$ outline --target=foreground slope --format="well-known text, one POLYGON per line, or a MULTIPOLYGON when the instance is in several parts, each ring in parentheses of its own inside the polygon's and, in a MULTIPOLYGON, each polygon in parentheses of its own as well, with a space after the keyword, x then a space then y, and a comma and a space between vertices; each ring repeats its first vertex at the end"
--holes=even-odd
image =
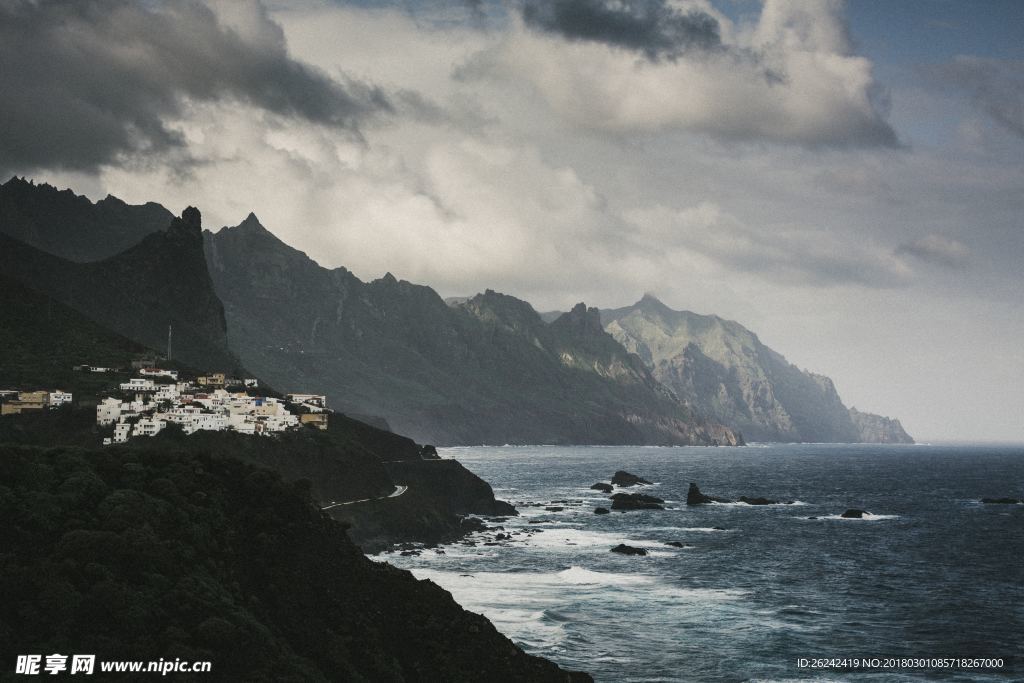
POLYGON ((539 681, 590 680, 587 675, 567 673, 546 660, 526 655, 481 616, 462 610, 446 591, 405 571, 366 559, 345 535, 343 527, 317 511, 301 487, 284 484, 277 475, 189 444, 141 454, 131 448, 113 447, 101 451, 0 446, 0 514, 5 519, 0 534, 0 650, 6 653, 96 653, 98 660, 211 660, 213 680, 286 681, 479 681, 484 680, 539 681))
POLYGON ((448 306, 432 289, 396 279, 392 275, 365 284, 344 268, 329 270, 277 239, 251 214, 241 225, 205 235, 206 257, 217 293, 225 305, 230 342, 248 368, 281 388, 292 381, 324 393, 343 411, 383 415, 395 430, 420 440, 443 444, 564 443, 644 444, 735 443, 740 439, 724 428, 704 424, 661 387, 597 325, 574 324, 575 313, 562 323, 547 326, 527 303, 490 292, 460 306, 448 306))
POLYGON ((843 404, 830 378, 802 370, 788 362, 783 356, 762 344, 755 334, 737 323, 712 316, 672 310, 649 294, 634 305, 601 313, 607 331, 625 347, 642 358, 657 379, 705 414, 742 431, 751 441, 859 442, 913 443, 897 420, 852 411, 843 404))

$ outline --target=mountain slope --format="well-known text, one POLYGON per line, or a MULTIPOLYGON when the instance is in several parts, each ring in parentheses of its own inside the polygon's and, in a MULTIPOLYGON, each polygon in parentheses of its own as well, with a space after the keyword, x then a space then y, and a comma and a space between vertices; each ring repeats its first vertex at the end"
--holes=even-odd
MULTIPOLYGON (((489 292, 457 306, 449 306, 431 289, 387 276, 366 284, 343 268, 327 270, 276 238, 251 214, 241 225, 205 235, 206 256, 217 293, 224 302, 231 344, 249 368, 283 389, 296 381, 322 392, 343 411, 383 415, 396 430, 421 440, 444 444, 509 443, 711 443, 716 437, 655 383, 642 365, 608 356, 607 344, 617 346, 597 325, 589 342, 606 345, 600 364, 596 356, 581 364, 569 359, 586 358, 585 334, 573 334, 570 323, 548 327, 526 303, 489 292)), ((723 443, 736 440, 726 429, 714 431, 723 443)))
POLYGON ((37 184, 15 177, 0 186, 0 232, 39 249, 72 261, 85 262, 100 260, 114 255, 134 245, 147 235, 165 228, 174 216, 160 204, 129 205, 112 195, 93 204, 86 197, 76 195, 70 190, 59 191, 48 184, 37 184))
POLYGON ((0 233, 0 272, 30 288, 79 312, 113 332, 149 347, 164 350, 167 346, 168 328, 173 326, 173 355, 175 359, 198 368, 222 368, 232 372, 240 365, 228 349, 223 307, 214 292, 203 254, 200 212, 190 207, 184 211, 181 218, 173 218, 165 230, 147 235, 140 243, 112 257, 92 263, 75 263, 48 253, 0 233))
POLYGON ((672 310, 652 296, 648 295, 632 306, 602 312, 602 319, 608 332, 627 349, 637 354, 651 369, 655 377, 704 414, 740 430, 749 440, 766 441, 858 442, 866 441, 913 442, 896 420, 885 423, 885 429, 876 424, 875 416, 857 413, 858 418, 844 406, 831 380, 826 377, 804 371, 791 364, 781 355, 761 343, 757 336, 737 323, 712 316, 672 310))
POLYGON ((91 373, 73 371, 73 365, 89 364, 106 367, 127 367, 132 358, 146 352, 147 348, 112 332, 67 306, 5 275, 0 274, 0 289, 3 293, 3 304, 0 308, 0 387, 59 387, 77 394, 84 390, 94 393, 108 381, 91 373))

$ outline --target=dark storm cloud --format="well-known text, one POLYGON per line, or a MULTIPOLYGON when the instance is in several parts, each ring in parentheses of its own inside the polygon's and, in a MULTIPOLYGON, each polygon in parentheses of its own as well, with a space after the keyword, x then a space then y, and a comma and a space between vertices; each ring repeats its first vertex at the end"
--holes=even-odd
POLYGON ((527 25, 535 29, 561 35, 568 39, 599 42, 639 52, 653 62, 663 58, 676 59, 689 49, 707 50, 721 47, 718 22, 705 12, 695 11, 684 13, 660 0, 524 0, 521 7, 523 18, 527 25))
POLYGON ((976 106, 1004 128, 1018 136, 1024 137, 1024 62, 959 56, 950 63, 932 68, 931 73, 945 82, 950 83, 970 94, 976 106))
POLYGON ((282 30, 259 10, 244 35, 222 25, 209 8, 197 2, 144 3, 127 0, 84 0, 75 2, 16 0, 0 0, 0 163, 7 171, 44 167, 91 169, 130 153, 166 150, 183 144, 179 136, 167 123, 181 111, 185 101, 236 100, 277 114, 353 131, 367 116, 392 110, 392 104, 380 90, 360 83, 334 81, 324 73, 289 58, 282 30))

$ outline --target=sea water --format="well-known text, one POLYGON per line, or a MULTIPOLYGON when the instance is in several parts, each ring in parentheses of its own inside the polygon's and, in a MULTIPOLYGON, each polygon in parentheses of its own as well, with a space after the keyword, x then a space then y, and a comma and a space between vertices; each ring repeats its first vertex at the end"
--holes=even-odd
POLYGON ((549 658, 566 668, 589 671, 597 681, 918 680, 1006 681, 1024 676, 1024 505, 982 505, 981 497, 1024 497, 1024 446, 900 446, 803 444, 718 448, 575 447, 492 447, 443 449, 442 456, 457 459, 494 486, 496 496, 516 504, 521 516, 496 522, 511 539, 494 541, 495 531, 415 556, 387 553, 381 557, 447 589, 467 609, 481 613, 528 652, 549 658), (621 468, 645 478, 654 484, 617 490, 650 494, 665 499, 667 509, 594 515, 596 506, 611 507, 607 495, 588 488, 621 468), (706 494, 732 499, 745 495, 795 502, 790 505, 717 504, 687 507, 684 500, 691 480, 706 494), (1002 668, 975 669, 959 666, 905 667, 892 659, 1002 658, 1002 668), (623 556, 609 551, 620 542, 647 550, 647 556, 623 556), (863 520, 839 517, 848 507, 870 512, 863 520), (846 659, 847 668, 827 667, 828 661, 846 659), (853 659, 872 665, 849 669, 853 659))

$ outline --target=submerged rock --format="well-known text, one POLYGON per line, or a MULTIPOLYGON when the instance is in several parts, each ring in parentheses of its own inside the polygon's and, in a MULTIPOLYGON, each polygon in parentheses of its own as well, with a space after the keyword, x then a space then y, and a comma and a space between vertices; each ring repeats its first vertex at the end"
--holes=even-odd
POLYGON ((859 509, 849 509, 844 512, 841 515, 842 518, 853 519, 858 519, 863 518, 865 514, 871 514, 866 511, 859 509))
POLYGON ((611 549, 611 552, 619 553, 630 556, 646 556, 648 552, 644 549, 625 545, 626 544, 621 544, 611 549))
POLYGON ((666 544, 664 545, 678 548, 682 548, 687 547, 682 543, 678 541, 670 541, 664 543, 666 544))
POLYGON ((594 514, 599 515, 603 515, 611 513, 609 512, 611 511, 606 508, 602 507, 596 507, 594 511, 594 514))
POLYGON ((691 482, 689 485, 686 504, 689 506, 705 504, 717 502, 720 503, 726 503, 733 502, 731 500, 706 495, 702 493, 696 483, 691 482))
POLYGON ((619 470, 621 471, 616 471, 612 478, 612 484, 622 487, 627 487, 637 485, 648 485, 652 483, 638 476, 628 472, 619 470))
POLYGON ((617 493, 612 496, 612 504, 611 509, 625 511, 630 510, 653 509, 663 509, 664 500, 656 497, 643 494, 635 494, 617 493))
POLYGON ((591 485, 589 489, 600 491, 604 493, 611 493, 615 489, 611 484, 600 482, 591 485))
POLYGON ((1024 501, 1014 498, 1004 497, 999 498, 982 498, 980 503, 987 504, 1004 504, 1011 505, 1015 504, 1024 503, 1024 501))

